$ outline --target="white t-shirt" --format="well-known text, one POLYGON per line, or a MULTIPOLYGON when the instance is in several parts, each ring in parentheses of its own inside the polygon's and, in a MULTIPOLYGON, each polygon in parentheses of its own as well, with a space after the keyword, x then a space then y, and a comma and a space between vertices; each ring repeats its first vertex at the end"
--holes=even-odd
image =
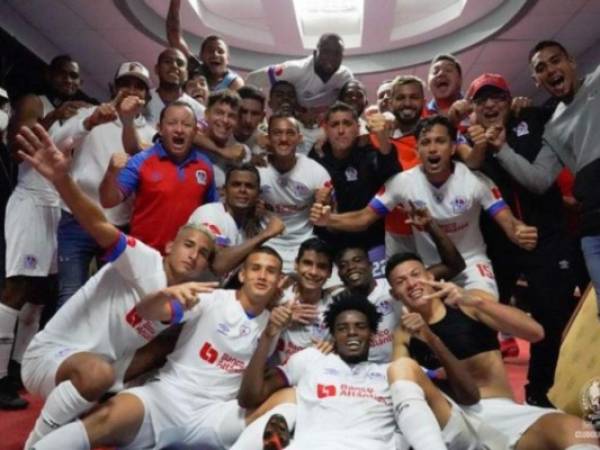
MULTIPOLYGON (((476 261, 487 260, 485 244, 479 226, 480 211, 483 207, 491 217, 507 207, 498 189, 489 178, 479 173, 473 172, 460 162, 455 162, 453 172, 442 186, 436 188, 427 179, 420 165, 398 174, 387 181, 381 191, 368 204, 378 215, 385 215, 399 205, 408 210, 410 200, 418 207, 427 207, 436 223, 445 231, 465 260, 467 266, 476 261)), ((417 250, 426 266, 438 263, 440 259, 436 246, 428 233, 413 227, 413 231, 417 250)))
POLYGON ((209 294, 200 294, 198 305, 186 312, 183 319, 185 323, 175 349, 169 356, 165 366, 159 373, 160 380, 169 383, 193 397, 201 397, 206 399, 227 401, 235 398, 238 392, 244 370, 247 366, 256 348, 259 337, 267 325, 269 314, 266 310, 256 317, 249 317, 236 297, 236 290, 216 290, 209 294))
POLYGON ((342 65, 338 69, 328 81, 324 83, 314 70, 314 55, 302 59, 290 60, 268 68, 268 75, 272 85, 278 80, 284 80, 291 83, 295 86, 299 103, 308 108, 317 108, 326 109, 338 99, 339 92, 345 83, 353 78, 352 72, 346 67, 342 65))
POLYGON ((188 219, 188 223, 201 224, 207 227, 215 237, 216 244, 221 247, 226 247, 240 245, 244 240, 244 236, 242 232, 238 227, 234 219, 225 209, 223 203, 219 202, 211 202, 203 205, 197 208, 188 219))
MULTIPOLYGON (((40 206, 51 206, 58 207, 60 204, 60 199, 58 194, 50 182, 41 175, 26 161, 22 161, 18 167, 17 184, 14 191, 31 195, 35 203, 40 206)), ((42 113, 42 117, 44 117, 55 109, 53 105, 46 96, 38 96, 43 108, 42 113)), ((48 132, 53 138, 53 133, 59 122, 55 122, 48 132)))
POLYGON ((166 287, 167 281, 160 253, 134 238, 121 234, 118 243, 107 255, 107 259, 112 262, 106 265, 81 288, 73 296, 53 317, 41 332, 36 334, 27 350, 27 357, 40 356, 48 351, 48 346, 60 346, 103 355, 112 363, 133 355, 136 350, 145 345, 168 326, 158 321, 152 321, 141 318, 134 309, 142 297, 166 287))
POLYGON ((325 168, 315 161, 301 154, 296 154, 297 160, 295 166, 289 171, 285 173, 280 173, 270 164, 266 167, 259 167, 261 182, 261 198, 265 201, 267 208, 279 215, 285 225, 285 230, 283 234, 269 240, 268 245, 278 251, 284 260, 284 272, 293 271, 293 264, 299 245, 312 236, 313 226, 309 221, 310 209, 314 201, 314 196, 317 189, 331 185, 330 177, 325 168))
MULTIPOLYGON (((70 119, 54 132, 53 138, 59 143, 70 137, 74 140, 74 151, 71 172, 72 177, 86 194, 100 206, 99 188, 109 165, 112 155, 124 151, 122 140, 122 125, 120 119, 97 126, 88 131, 84 126, 84 122, 94 111, 96 107, 80 109, 77 115, 70 119)), ((132 210, 133 198, 129 198, 113 208, 102 208, 111 223, 121 226, 129 222, 132 210)), ((143 148, 151 146, 156 130, 148 124, 143 116, 139 116, 133 121, 143 148)), ((62 208, 69 211, 68 207, 63 204, 62 208)))
POLYGON ((393 448, 394 433, 397 429, 393 414, 391 394, 388 384, 387 372, 388 364, 378 364, 366 362, 351 366, 347 364, 336 354, 325 355, 313 348, 308 348, 293 355, 284 366, 279 366, 290 386, 296 386, 297 414, 294 442, 294 448, 317 450, 339 450, 351 448, 357 448, 373 450, 389 450, 393 448))
MULTIPOLYGON (((161 112, 166 105, 162 100, 156 88, 150 90, 151 98, 146 107, 146 112, 145 116, 147 121, 152 127, 157 128, 161 112)), ((176 100, 187 103, 194 110, 196 117, 196 121, 198 122, 204 118, 205 106, 200 103, 186 93, 182 93, 181 97, 176 100)))

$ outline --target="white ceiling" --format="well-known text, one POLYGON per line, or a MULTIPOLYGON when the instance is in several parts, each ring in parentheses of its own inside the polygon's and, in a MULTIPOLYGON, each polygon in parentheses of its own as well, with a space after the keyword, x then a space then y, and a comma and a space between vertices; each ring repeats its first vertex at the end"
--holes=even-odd
MULTIPOLYGON (((462 15, 450 19, 435 30, 424 33, 422 27, 406 30, 407 25, 423 20, 435 21, 432 15, 417 15, 420 7, 426 12, 433 11, 429 0, 366 0, 361 46, 348 52, 347 62, 360 76, 372 96, 380 82, 400 73, 410 73, 426 78, 428 64, 423 64, 441 49, 453 51, 462 62, 465 84, 483 72, 498 72, 506 77, 514 93, 535 96, 537 92, 530 79, 527 64, 527 53, 537 40, 553 38, 561 41, 577 59, 580 67, 585 70, 600 63, 600 1, 596 0, 463 0, 462 15), (506 8, 502 19, 507 23, 503 28, 489 18, 506 8), (507 12, 511 4, 519 6, 516 16, 507 12), (401 8, 407 8, 404 15, 399 12, 401 8)), ((164 15, 168 0, 2 0, 0 4, 0 25, 47 62, 58 53, 69 53, 81 63, 87 92, 104 99, 108 92, 106 88, 120 62, 127 60, 139 60, 151 69, 163 45, 164 15), (154 13, 147 18, 132 17, 137 7, 154 13)), ((232 66, 250 69, 268 62, 282 60, 280 54, 288 56, 306 54, 290 0, 191 0, 199 4, 184 5, 183 24, 187 32, 200 35, 217 32, 225 36, 232 47, 232 66), (241 37, 231 34, 231 20, 240 22, 232 29, 241 28, 241 37)), ((439 5, 452 5, 452 0, 436 0, 439 5)), ((190 34, 192 44, 199 42, 190 34)))

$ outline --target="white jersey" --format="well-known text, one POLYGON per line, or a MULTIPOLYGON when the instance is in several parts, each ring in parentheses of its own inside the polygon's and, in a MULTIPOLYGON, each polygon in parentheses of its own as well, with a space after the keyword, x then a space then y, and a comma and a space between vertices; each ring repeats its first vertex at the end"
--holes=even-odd
POLYGON ((376 279, 376 285, 372 292, 368 295, 368 300, 377 307, 377 311, 383 315, 379 324, 377 333, 372 336, 370 345, 369 356, 369 361, 377 363, 387 363, 391 361, 393 348, 393 332, 399 321, 401 315, 402 309, 401 303, 392 298, 390 292, 390 286, 385 278, 376 279))
MULTIPOLYGON (((41 206, 59 206, 60 202, 59 196, 51 183, 42 176, 26 161, 22 161, 18 166, 17 184, 15 188, 15 191, 25 195, 29 194, 33 199, 36 205, 41 206)), ((50 101, 47 97, 42 95, 37 97, 42 104, 42 117, 44 117, 55 109, 54 105, 50 101)), ((51 136, 56 126, 56 122, 50 129, 51 136)))
MULTIPOLYGON (((463 163, 455 162, 453 172, 442 186, 436 187, 427 180, 421 165, 398 174, 387 181, 382 189, 368 204, 378 215, 385 215, 399 205, 408 210, 410 201, 418 207, 427 207, 436 223, 445 231, 469 266, 477 261, 487 260, 486 247, 479 226, 479 219, 482 208, 492 217, 507 206, 502 198, 499 190, 490 179, 479 173, 472 172, 463 163)), ((427 267, 441 260, 436 247, 428 233, 413 227, 414 238, 418 253, 427 267)))
MULTIPOLYGON (((271 85, 280 80, 284 80, 291 83, 295 86, 299 103, 303 106, 309 108, 320 108, 325 110, 338 99, 339 92, 345 83, 353 78, 352 72, 346 67, 342 65, 338 69, 328 81, 324 83, 314 70, 314 56, 312 55, 302 59, 292 60, 267 68, 269 78, 271 85)), ((249 80, 248 84, 252 84, 249 80)))
POLYGON ((260 336, 267 325, 269 314, 266 310, 256 317, 249 317, 236 297, 236 290, 216 290, 208 294, 200 294, 198 304, 184 315, 185 323, 175 349, 168 357, 168 361, 159 374, 160 381, 172 384, 176 389, 185 391, 191 397, 200 397, 206 399, 227 401, 235 398, 239 390, 243 372, 247 366, 255 350, 260 336))
POLYGON ((110 263, 105 266, 82 287, 74 295, 53 317, 41 332, 36 334, 26 352, 26 358, 42 356, 47 352, 49 346, 57 346, 104 355, 112 363, 130 356, 168 326, 158 321, 151 321, 140 318, 135 309, 142 297, 166 287, 167 282, 160 253, 139 241, 121 234, 118 243, 107 256, 110 263))
MULTIPOLYGON (((84 122, 94 111, 96 107, 79 109, 78 114, 70 119, 55 131, 53 137, 58 144, 68 138, 72 138, 74 147, 73 161, 71 169, 71 175, 87 196, 100 205, 99 187, 109 165, 112 155, 124 151, 122 141, 122 125, 120 119, 97 126, 88 131, 84 126, 84 122)), ((131 198, 114 207, 103 209, 110 222, 119 226, 126 225, 130 221, 133 199, 131 198)), ((152 145, 152 138, 157 131, 146 122, 143 116, 138 116, 133 123, 141 142, 142 147, 148 147, 152 145)), ((67 206, 63 204, 61 208, 70 212, 67 206)))
POLYGON ((244 234, 238 227, 232 216, 227 212, 223 203, 219 202, 211 202, 198 207, 192 214, 188 220, 188 223, 195 224, 201 224, 208 228, 214 236, 216 244, 220 247, 226 247, 239 245, 244 242, 244 234))
POLYGON ((317 450, 332 450, 354 448, 374 450, 393 449, 394 434, 397 429, 393 413, 391 394, 388 384, 387 372, 388 364, 378 364, 366 362, 351 366, 346 363, 336 354, 325 355, 313 348, 308 348, 292 356, 285 365, 280 367, 289 384, 296 387, 297 415, 294 442, 294 448, 317 450))
POLYGON ((310 209, 314 201, 316 190, 331 185, 330 175, 319 163, 301 154, 296 154, 297 160, 295 166, 289 171, 285 173, 280 173, 270 164, 266 167, 258 167, 261 183, 261 197, 265 202, 268 209, 273 211, 281 218, 285 225, 285 230, 283 234, 269 240, 268 245, 278 251, 284 260, 284 271, 288 272, 293 270, 293 264, 299 245, 313 235, 313 225, 309 222, 310 209))
MULTIPOLYGON (((313 340, 326 340, 330 338, 330 334, 324 319, 324 314, 332 299, 331 295, 327 295, 316 305, 319 316, 316 321, 308 325, 294 324, 284 330, 280 335, 276 349, 279 363, 283 364, 288 360, 290 356, 304 349, 314 345, 313 340)), ((294 290, 294 286, 290 286, 283 293, 281 304, 284 304, 294 300, 297 296, 294 290)))
MULTIPOLYGON (((232 163, 214 152, 204 151, 204 154, 209 158, 213 165, 214 179, 217 190, 223 188, 225 183, 226 173, 229 167, 232 166, 232 163)), ((245 143, 238 142, 232 135, 228 140, 226 144, 227 147, 237 144, 242 144, 244 151, 244 155, 240 163, 246 163, 250 162, 252 156, 252 152, 249 146, 245 143)))
MULTIPOLYGON (((156 88, 150 90, 151 100, 147 103, 145 118, 150 125, 157 128, 161 112, 166 105, 161 98, 156 88)), ((176 100, 179 101, 184 102, 192 108, 195 114, 197 123, 204 118, 205 106, 200 103, 186 93, 184 93, 176 100)))

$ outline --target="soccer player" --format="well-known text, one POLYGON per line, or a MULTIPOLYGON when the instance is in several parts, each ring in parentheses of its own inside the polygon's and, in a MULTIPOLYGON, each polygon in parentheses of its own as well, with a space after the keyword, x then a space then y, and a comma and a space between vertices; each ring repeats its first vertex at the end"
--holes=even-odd
MULTIPOLYGON (((126 377, 125 373, 136 351, 168 326, 168 321, 146 320, 138 314, 138 305, 142 296, 159 291, 159 296, 170 296, 169 286, 193 280, 206 268, 214 250, 213 236, 203 228, 184 227, 167 246, 165 258, 142 242, 125 235, 109 222, 96 204, 87 197, 69 175, 69 155, 58 150, 41 126, 37 124, 33 129, 23 128, 17 138, 20 148, 19 155, 51 182, 83 228, 106 250, 106 260, 110 262, 101 270, 63 307, 34 339, 24 355, 23 366, 23 381, 28 390, 47 399, 26 445, 27 450, 39 439, 54 429, 69 422, 92 407, 114 385, 118 386, 126 377)), ((187 288, 191 292, 211 291, 213 286, 195 283, 187 288)))
MULTIPOLYGON (((359 138, 358 112, 346 103, 336 102, 327 111, 323 125, 327 139, 319 152, 315 147, 308 155, 326 169, 331 177, 335 194, 335 209, 340 213, 362 209, 376 193, 386 180, 400 171, 395 153, 387 140, 388 127, 384 121, 371 121, 372 129, 387 145, 381 145, 379 149, 359 138)), ((358 242, 369 251, 373 261, 381 264, 380 276, 382 277, 385 257, 384 245, 384 229, 382 221, 378 221, 361 233, 328 232, 325 228, 317 228, 316 233, 330 244, 335 254, 347 246, 358 242)))
MULTIPOLYGON (((432 217, 448 235, 465 260, 467 268, 455 280, 466 289, 477 289, 497 299, 498 294, 492 268, 485 251, 485 245, 479 229, 479 217, 482 207, 496 221, 512 242, 526 249, 535 248, 537 237, 536 228, 527 226, 515 218, 489 179, 473 173, 462 163, 451 161, 455 148, 456 131, 448 119, 440 115, 421 120, 416 132, 422 165, 401 173, 388 180, 379 194, 363 210, 342 214, 330 214, 330 207, 315 204, 311 212, 311 220, 317 225, 350 231, 361 230, 398 205, 406 209, 411 202, 418 207, 426 206, 431 212, 432 217)), ((417 249, 427 265, 432 265, 440 259, 431 238, 427 234, 413 227, 417 249)))
POLYGON ((287 273, 293 271, 295 257, 300 244, 312 235, 313 227, 309 220, 310 209, 317 195, 324 199, 331 190, 331 182, 330 177, 326 170, 315 161, 301 154, 297 154, 296 149, 302 138, 297 121, 294 117, 283 114, 275 114, 269 118, 269 139, 272 150, 268 157, 268 166, 259 168, 261 183, 261 199, 265 202, 267 209, 279 215, 285 224, 286 229, 284 234, 272 239, 269 244, 279 252, 284 262, 283 271, 287 273))
POLYGON ((38 122, 49 130, 55 130, 61 123, 75 115, 82 108, 91 105, 79 91, 81 81, 78 63, 67 55, 60 55, 51 60, 47 73, 47 89, 44 95, 26 95, 17 102, 8 126, 2 133, 7 139, 13 154, 13 161, 18 161, 17 184, 6 205, 5 224, 6 247, 5 262, 5 277, 0 299, 0 409, 21 409, 27 406, 27 401, 19 397, 17 388, 20 383, 16 378, 23 353, 38 328, 44 304, 54 305, 57 293, 57 242, 56 233, 60 218, 59 197, 53 188, 26 162, 21 161, 16 155, 19 146, 13 140, 21 126, 32 126, 38 122), (9 365, 17 369, 8 376, 9 362, 12 356, 13 361, 9 365), (18 320, 18 327, 15 337, 15 326, 18 320))
POLYGON ((183 53, 176 48, 171 47, 164 50, 159 54, 155 68, 155 72, 159 80, 159 86, 151 90, 150 94, 151 98, 147 105, 147 114, 146 118, 151 125, 157 126, 159 122, 163 108, 173 102, 178 101, 188 104, 194 112, 197 121, 201 120, 204 116, 205 107, 197 101, 184 92, 183 87, 188 78, 187 67, 187 61, 183 53))
POLYGON ((256 167, 246 163, 241 165, 229 168, 225 176, 224 197, 222 202, 213 202, 205 204, 197 208, 188 219, 188 223, 200 224, 206 227, 214 234, 218 250, 211 264, 211 268, 215 275, 222 276, 235 269, 244 260, 251 250, 283 232, 285 228, 283 223, 279 217, 273 214, 268 214, 261 217, 256 210, 260 191, 260 176, 256 167), (261 223, 264 217, 266 224, 261 223))
MULTIPOLYGON (((597 249, 600 238, 600 223, 598 219, 600 211, 600 190, 598 184, 600 169, 600 148, 597 144, 600 138, 600 129, 597 125, 597 112, 600 105, 600 97, 595 94, 600 84, 600 66, 581 80, 578 76, 575 61, 563 46, 555 41, 540 41, 530 52, 530 68, 537 86, 541 87, 560 102, 552 117, 545 127, 543 138, 544 144, 535 159, 531 162, 512 150, 510 144, 501 145, 497 155, 498 161, 516 179, 526 187, 535 192, 541 193, 553 186, 557 176, 565 165, 575 176, 574 196, 581 204, 581 232, 583 236, 581 244, 588 270, 597 294, 598 303, 600 306, 600 254, 597 249)), ((503 139, 503 132, 498 136, 503 139)))
MULTIPOLYGON (((401 435, 415 450, 426 449, 472 449, 477 448, 477 438, 466 424, 466 420, 458 407, 449 402, 435 387, 416 363, 406 357, 391 364, 369 363, 370 340, 377 331, 380 315, 373 304, 360 294, 344 293, 333 300, 325 314, 325 322, 334 340, 335 352, 327 355, 313 348, 306 349, 292 356, 285 365, 279 366, 277 371, 265 371, 268 353, 273 341, 286 324, 284 320, 273 322, 261 335, 258 346, 245 372, 238 397, 240 404, 247 407, 257 406, 272 393, 286 386, 295 386, 298 407, 294 442, 287 448, 338 449, 394 449, 395 432, 398 427, 401 435)), ((478 397, 464 368, 457 366, 457 384, 462 390, 462 401, 469 404, 477 401, 478 397)), ((445 360, 452 364, 456 362, 451 356, 445 360)), ((440 344, 440 352, 448 353, 440 344)))
POLYGON ((54 449, 61 447, 72 449, 87 449, 99 446, 114 446, 134 448, 164 448, 174 444, 190 448, 226 449, 231 446, 252 416, 248 411, 239 406, 236 400, 243 374, 256 348, 260 336, 271 321, 279 318, 276 307, 270 316, 267 306, 273 302, 278 291, 281 274, 281 260, 275 251, 267 247, 260 247, 249 254, 239 274, 242 287, 238 290, 216 290, 210 294, 197 296, 188 292, 169 297, 161 294, 149 295, 138 305, 137 310, 142 319, 184 324, 174 352, 169 355, 167 363, 159 372, 156 379, 143 386, 124 391, 103 404, 97 411, 54 432, 36 445, 36 450, 54 449))
POLYGON ((351 71, 341 64, 343 59, 344 45, 341 37, 335 34, 328 33, 321 36, 312 55, 300 60, 290 60, 274 66, 265 67, 250 73, 246 78, 246 83, 267 89, 278 81, 284 80, 293 84, 296 90, 300 106, 307 108, 311 111, 313 115, 323 111, 336 100, 343 85, 353 78, 351 71))
MULTIPOLYGON (((543 338, 544 329, 525 313, 513 307, 501 304, 477 293, 469 292, 450 282, 436 282, 419 257, 413 254, 399 254, 389 259, 386 272, 395 299, 401 300, 409 311, 419 314, 430 329, 464 365, 479 390, 481 398, 480 402, 463 408, 467 414, 494 427, 508 439, 506 449, 525 450, 562 450, 566 449, 599 450, 597 437, 583 437, 592 429, 579 418, 565 414, 553 409, 517 404, 514 399, 504 364, 499 349, 497 332, 501 331, 535 342, 543 338)), ((411 356, 427 369, 437 369, 440 365, 430 346, 421 340, 407 337, 407 343, 411 356)))

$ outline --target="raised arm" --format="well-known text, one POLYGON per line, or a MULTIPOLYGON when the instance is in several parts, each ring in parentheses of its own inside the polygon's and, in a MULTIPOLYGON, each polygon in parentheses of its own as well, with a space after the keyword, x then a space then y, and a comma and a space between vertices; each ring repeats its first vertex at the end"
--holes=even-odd
POLYGON ((267 399, 273 392, 286 386, 286 382, 277 372, 268 370, 267 365, 267 361, 269 354, 275 343, 281 331, 291 322, 293 302, 288 302, 287 304, 275 307, 271 312, 268 324, 259 339, 257 347, 248 365, 244 371, 240 388, 238 394, 238 402, 241 407, 246 408, 253 408, 257 407, 267 399))
POLYGON ((154 320, 176 324, 182 322, 184 311, 193 308, 198 302, 198 294, 211 292, 216 288, 218 283, 214 282, 189 282, 171 286, 146 296, 136 305, 136 311, 140 317, 150 320, 154 320))
POLYGON ((503 230, 509 239, 518 246, 526 250, 533 250, 537 244, 537 228, 532 226, 528 226, 516 218, 514 216, 509 208, 504 208, 496 213, 493 217, 496 222, 503 230))
POLYGON ((212 266, 213 272, 219 276, 227 273, 239 266, 250 252, 255 248, 261 245, 270 239, 284 232, 285 226, 280 218, 274 215, 270 215, 266 227, 255 236, 245 240, 242 244, 221 249, 216 254, 212 266))
POLYGON ((114 207, 122 202, 125 197, 118 186, 118 177, 122 169, 126 166, 128 159, 127 153, 116 153, 111 156, 109 164, 99 187, 99 196, 101 205, 106 208, 114 207))
POLYGON ((444 231, 439 227, 432 218, 429 211, 426 207, 417 209, 411 201, 409 205, 407 224, 408 223, 427 232, 433 240, 441 259, 440 263, 428 267, 428 271, 432 273, 437 280, 444 279, 452 279, 463 271, 466 266, 464 259, 454 244, 444 231))
POLYGON ((102 211, 90 198, 85 195, 69 174, 70 164, 70 158, 69 154, 61 152, 55 145, 46 131, 41 125, 37 124, 33 128, 22 127, 16 138, 19 148, 18 152, 19 156, 30 163, 38 172, 52 183, 81 226, 87 231, 102 248, 108 248, 117 242, 121 232, 107 220, 102 211))
POLYGON ((401 325, 404 330, 415 338, 424 342, 434 354, 444 369, 446 374, 448 383, 452 391, 452 397, 459 403, 466 405, 474 404, 478 402, 480 398, 479 389, 462 362, 458 360, 454 354, 450 351, 439 337, 432 332, 428 325, 420 314, 415 312, 410 312, 403 315, 401 319, 401 325))
POLYGON ((145 102, 136 96, 127 96, 120 101, 117 106, 118 114, 122 124, 122 142, 125 152, 130 155, 133 155, 142 150, 141 141, 138 135, 135 125, 135 119, 141 112, 145 104, 145 102))
POLYGON ((372 208, 368 206, 360 210, 339 214, 331 214, 331 206, 318 203, 314 203, 311 209, 310 216, 310 220, 314 225, 327 227, 331 229, 350 232, 354 232, 363 231, 380 218, 372 208))
POLYGON ((534 193, 542 194, 553 185, 558 175, 562 169, 563 165, 549 145, 545 143, 532 164, 525 158, 514 151, 506 142, 502 142, 496 155, 497 159, 500 163, 512 176, 516 180, 523 186, 534 193))
POLYGON ((187 58, 195 57, 194 56, 183 36, 180 21, 181 0, 170 0, 166 23, 166 33, 169 46, 176 48, 182 51, 187 58))
POLYGON ((476 294, 472 291, 466 291, 453 283, 422 280, 423 283, 431 285, 436 289, 435 293, 429 295, 442 298, 445 303, 452 307, 459 307, 467 314, 484 323, 492 329, 519 337, 532 342, 538 342, 544 338, 544 331, 542 326, 536 321, 524 312, 514 307, 502 304, 484 292, 478 290, 476 294))

